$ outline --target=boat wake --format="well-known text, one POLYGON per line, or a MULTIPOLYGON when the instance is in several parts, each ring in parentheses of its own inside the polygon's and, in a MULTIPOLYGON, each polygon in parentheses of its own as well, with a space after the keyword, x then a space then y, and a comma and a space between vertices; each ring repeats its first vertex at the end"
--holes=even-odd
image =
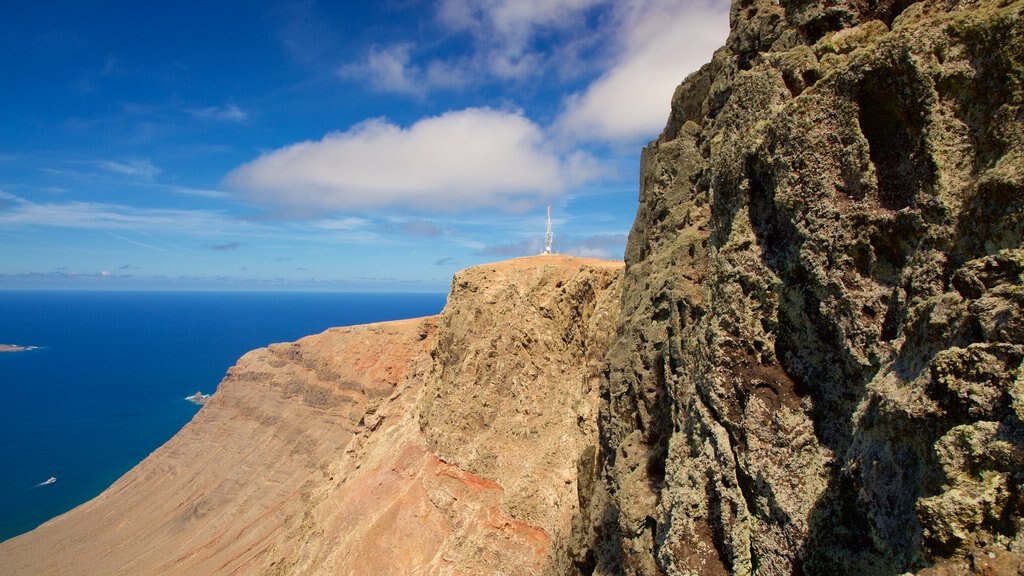
POLYGON ((46 480, 34 486, 33 487, 33 488, 37 488, 55 483, 57 481, 56 477, 51 477, 46 480))

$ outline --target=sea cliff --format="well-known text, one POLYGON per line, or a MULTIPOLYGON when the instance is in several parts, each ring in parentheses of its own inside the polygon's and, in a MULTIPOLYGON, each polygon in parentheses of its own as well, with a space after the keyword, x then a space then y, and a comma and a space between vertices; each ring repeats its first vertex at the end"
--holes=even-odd
POLYGON ((566 571, 608 574, 900 574, 933 566, 942 573, 1017 573, 1024 551, 1024 370, 1024 249, 1024 1, 826 2, 740 0, 733 3, 728 43, 676 90, 665 131, 643 151, 639 211, 627 246, 620 325, 610 348, 600 410, 601 435, 594 479, 566 571))
POLYGON ((576 463, 582 452, 596 444, 599 374, 617 316, 622 263, 548 255, 469 268, 455 276, 446 309, 437 317, 335 329, 291 343, 277 344, 245 354, 230 371, 207 403, 181 432, 95 499, 26 534, 0 544, 0 565, 5 575, 94 574, 540 574, 549 566, 557 544, 568 535, 577 507, 576 463))
POLYGON ((736 0, 727 44, 676 90, 666 128, 642 153, 638 212, 622 264, 557 256, 534 257, 472 268, 455 275, 447 307, 439 317, 341 329, 252 352, 238 361, 207 405, 183 431, 98 498, 0 547, 4 574, 872 574, 1024 574, 1024 0, 859 1, 736 0))

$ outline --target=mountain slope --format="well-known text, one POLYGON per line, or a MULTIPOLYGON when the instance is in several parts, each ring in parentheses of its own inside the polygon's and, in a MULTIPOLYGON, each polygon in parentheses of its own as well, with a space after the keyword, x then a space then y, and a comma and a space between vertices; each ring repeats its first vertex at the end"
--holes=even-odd
POLYGON ((617 315, 621 263, 551 256, 521 259, 473 268, 456 274, 446 310, 438 317, 336 329, 289 344, 277 344, 248 353, 232 368, 210 401, 180 433, 95 499, 29 533, 0 544, 0 563, 4 574, 403 574, 542 573, 569 530, 577 499, 575 462, 585 446, 596 444, 597 372, 617 315))

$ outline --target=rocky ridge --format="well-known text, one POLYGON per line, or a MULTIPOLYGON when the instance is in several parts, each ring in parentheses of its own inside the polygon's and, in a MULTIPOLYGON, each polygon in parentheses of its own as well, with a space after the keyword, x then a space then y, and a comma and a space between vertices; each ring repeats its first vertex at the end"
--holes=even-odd
POLYGON ((438 317, 342 328, 248 353, 230 371, 210 400, 181 432, 98 497, 26 534, 0 544, 0 572, 6 575, 89 574, 262 574, 542 574, 559 544, 568 535, 577 503, 576 462, 582 449, 595 443, 599 370, 617 314, 622 263, 548 255, 470 268, 456 275, 445 311, 438 317))
POLYGON ((732 30, 726 46, 676 90, 667 127, 642 153, 640 208, 627 247, 620 326, 610 348, 600 410, 601 440, 583 509, 562 571, 605 574, 896 574, 923 569, 991 573, 993 561, 1015 574, 1024 556, 1024 409, 1024 249, 1024 1, 827 2, 736 0, 731 7, 732 30))

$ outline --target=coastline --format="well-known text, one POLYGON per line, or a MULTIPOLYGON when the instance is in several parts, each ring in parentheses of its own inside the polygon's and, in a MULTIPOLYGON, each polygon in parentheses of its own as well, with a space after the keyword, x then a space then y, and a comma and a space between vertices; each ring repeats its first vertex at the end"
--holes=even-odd
POLYGON ((40 348, 36 346, 25 346, 10 344, 0 344, 0 353, 7 352, 13 353, 16 352, 22 352, 34 350, 40 348))

